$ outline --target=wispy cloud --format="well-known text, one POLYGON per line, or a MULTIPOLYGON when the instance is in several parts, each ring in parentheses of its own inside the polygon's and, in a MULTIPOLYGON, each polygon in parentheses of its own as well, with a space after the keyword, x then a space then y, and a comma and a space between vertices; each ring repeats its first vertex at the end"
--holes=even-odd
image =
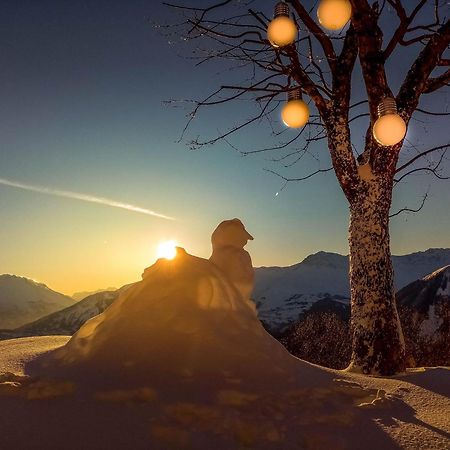
POLYGON ((32 185, 16 181, 3 178, 0 178, 0 185, 2 185, 29 191, 50 195, 62 197, 79 200, 92 203, 96 203, 109 206, 123 209, 156 217, 168 220, 175 220, 174 218, 151 210, 134 205, 102 197, 98 197, 93 195, 74 192, 36 185, 32 185))

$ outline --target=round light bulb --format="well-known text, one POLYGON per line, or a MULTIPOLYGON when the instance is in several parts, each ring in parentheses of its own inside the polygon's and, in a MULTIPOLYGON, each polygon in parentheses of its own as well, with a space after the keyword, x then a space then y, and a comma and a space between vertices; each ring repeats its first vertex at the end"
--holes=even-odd
POLYGON ((291 128, 298 128, 304 126, 308 122, 309 116, 309 107, 303 100, 297 99, 288 101, 283 107, 281 112, 281 116, 283 121, 285 125, 291 128))
POLYGON ((322 0, 319 5, 317 12, 318 19, 321 25, 326 28, 332 30, 339 30, 344 27, 346 23, 350 20, 352 12, 352 8, 349 0, 322 0))
POLYGON ((407 128, 405 121, 396 113, 381 115, 376 121, 373 127, 373 135, 376 141, 383 146, 392 146, 397 144, 403 140, 406 134, 407 128))
POLYGON ((269 24, 267 30, 267 34, 269 42, 275 47, 282 47, 291 44, 295 41, 297 34, 297 29, 296 25, 292 19, 286 16, 278 16, 273 19, 269 24))

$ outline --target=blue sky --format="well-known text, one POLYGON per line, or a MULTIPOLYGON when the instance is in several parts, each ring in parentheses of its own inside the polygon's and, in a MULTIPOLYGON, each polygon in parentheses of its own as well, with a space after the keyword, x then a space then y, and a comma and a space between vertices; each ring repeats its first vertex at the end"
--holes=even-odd
MULTIPOLYGON (((347 204, 332 173, 303 182, 290 184, 280 192, 283 182, 263 168, 281 168, 268 161, 272 155, 242 156, 223 142, 200 151, 190 151, 185 143, 177 141, 186 122, 190 104, 165 105, 164 101, 172 99, 198 99, 208 94, 229 75, 219 63, 197 67, 188 57, 189 46, 153 27, 150 22, 164 23, 177 21, 173 12, 155 1, 26 1, 3 1, 0 31, 0 52, 2 60, 0 79, 0 177, 28 184, 104 197, 150 209, 177 218, 170 221, 111 207, 41 194, 0 185, 0 273, 14 273, 34 278, 64 292, 120 285, 138 278, 145 267, 153 263, 157 244, 163 239, 175 239, 191 253, 207 257, 210 251, 210 233, 222 219, 240 217, 256 240, 247 246, 256 265, 290 265, 319 250, 347 253, 347 204)), ((430 188, 430 197, 421 213, 394 219, 392 223, 392 253, 401 254, 433 247, 449 247, 450 187, 445 181, 437 183, 428 178, 417 177, 399 187, 395 194, 395 206, 417 206, 424 192, 430 188)), ((206 136, 226 128, 248 113, 248 105, 234 104, 200 113, 193 123, 189 136, 206 136)), ((440 122, 424 124, 412 121, 408 137, 413 144, 431 146, 445 142, 448 132, 440 122)), ((236 137, 234 143, 244 149, 256 149, 268 141, 263 124, 236 137)), ((318 162, 311 159, 282 173, 300 175, 316 167, 318 162)), ((449 96, 449 89, 428 101, 427 108, 447 107, 449 96)), ((402 79, 401 62, 408 63, 411 53, 390 67, 394 87, 402 79)), ((353 133, 363 137, 367 124, 362 120, 354 126, 353 133)), ((317 152, 324 155, 321 164, 325 167, 328 159, 325 144, 318 144, 317 152)))

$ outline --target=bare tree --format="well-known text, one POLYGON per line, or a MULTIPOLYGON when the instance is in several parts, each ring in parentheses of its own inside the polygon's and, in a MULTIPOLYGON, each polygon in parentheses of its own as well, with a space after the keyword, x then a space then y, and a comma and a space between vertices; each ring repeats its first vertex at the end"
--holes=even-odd
POLYGON ((168 4, 183 16, 184 36, 192 43, 199 43, 193 50, 198 65, 219 59, 225 60, 248 75, 242 83, 221 85, 204 100, 196 102, 187 126, 201 108, 251 98, 259 108, 256 114, 209 139, 194 139, 190 143, 193 148, 207 146, 222 140, 233 146, 230 139, 244 128, 268 119, 273 134, 280 139, 277 143, 260 149, 240 150, 242 154, 276 151, 281 153, 274 159, 288 167, 300 161, 309 151, 312 143, 327 142, 331 164, 330 168, 320 168, 308 175, 293 177, 280 175, 286 182, 305 179, 332 169, 349 204, 350 214, 349 236, 352 321, 352 354, 350 370, 373 374, 389 375, 405 370, 405 350, 402 332, 395 303, 389 232, 389 218, 394 185, 410 173, 428 172, 444 178, 440 171, 450 141, 429 149, 418 149, 416 154, 399 154, 406 141, 390 147, 381 146, 373 137, 372 128, 378 117, 377 108, 381 98, 395 97, 399 114, 408 125, 414 114, 446 117, 447 111, 429 111, 419 108, 420 97, 432 95, 450 85, 449 57, 450 27, 448 2, 440 0, 386 0, 379 2, 364 0, 351 0, 352 14, 350 24, 340 33, 327 33, 313 16, 316 1, 286 0, 300 32, 294 44, 274 49, 267 40, 266 31, 270 18, 256 7, 267 8, 267 2, 222 0, 205 7, 168 4), (288 138, 272 124, 272 114, 293 86, 299 86, 303 94, 311 99, 312 112, 308 124, 288 138), (369 120, 363 149, 359 153, 352 141, 351 130, 352 122, 364 117, 369 120), (405 74, 398 93, 394 95, 388 81, 387 67, 405 74), (351 104, 352 87, 360 80, 365 85, 366 98, 351 104), (407 55, 400 62, 413 58, 410 67, 393 67, 392 61, 406 50, 407 55), (426 160, 431 155, 438 155, 438 159, 426 160))

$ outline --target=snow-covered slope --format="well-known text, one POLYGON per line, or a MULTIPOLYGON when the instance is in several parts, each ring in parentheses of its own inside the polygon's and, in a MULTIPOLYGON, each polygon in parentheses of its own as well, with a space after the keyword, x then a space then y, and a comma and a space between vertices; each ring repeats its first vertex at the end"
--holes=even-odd
POLYGON ((109 288, 102 289, 98 289, 91 291, 85 291, 77 292, 71 295, 72 298, 77 301, 80 301, 88 297, 98 293, 115 291, 118 289, 115 287, 107 287, 109 288))
POLYGON ((284 385, 289 384, 289 376, 294 377, 296 362, 281 345, 265 331, 257 317, 254 304, 243 296, 224 274, 210 261, 192 256, 179 249, 176 259, 172 261, 161 259, 145 271, 143 280, 129 288, 104 312, 85 323, 64 347, 43 359, 39 368, 50 375, 83 383, 87 379, 94 383, 101 382, 103 387, 108 386, 112 389, 125 386, 136 388, 147 382, 162 396, 173 397, 179 389, 208 396, 208 389, 228 389, 236 383, 254 388, 261 384, 267 388, 284 380, 284 385), (205 386, 211 379, 215 379, 214 386, 205 386))
MULTIPOLYGON (((252 296, 257 306, 260 319, 272 330, 279 330, 297 319, 300 314, 306 311, 316 302, 323 299, 333 299, 339 301, 349 301, 348 264, 348 257, 334 253, 320 252, 304 259, 301 263, 288 267, 265 267, 257 268, 255 272, 255 288, 252 296)), ((435 270, 450 263, 450 249, 430 249, 426 251, 402 256, 393 256, 393 262, 395 274, 395 288, 399 289, 435 270)))
POLYGON ((92 317, 101 313, 124 291, 131 285, 127 285, 117 290, 100 292, 91 295, 78 302, 75 304, 18 328, 9 333, 9 337, 17 337, 47 335, 70 335, 74 333, 88 320, 92 317))
MULTIPOLYGON (((263 267, 255 269, 255 288, 252 296, 257 306, 258 315, 267 327, 277 332, 298 319, 299 315, 307 311, 317 302, 321 300, 349 303, 348 266, 348 257, 334 253, 320 252, 304 259, 301 263, 288 267, 263 267)), ((118 296, 108 291, 90 296, 78 304, 23 327, 4 337, 14 337, 36 335, 73 333, 87 320, 103 311, 118 296)), ((395 274, 395 287, 399 289, 435 270, 450 263, 450 249, 431 249, 403 256, 393 256, 395 274)))
POLYGON ((12 329, 69 306, 75 303, 73 299, 50 289, 45 285, 26 278, 8 274, 0 275, 0 329, 12 329))
POLYGON ((145 278, 125 292, 103 313, 90 320, 71 338, 47 336, 0 341, 0 449, 5 450, 40 448, 76 450, 80 448, 118 450, 131 448, 135 450, 202 449, 315 450, 346 449, 385 450, 426 448, 432 450, 447 448, 449 427, 448 370, 440 368, 389 378, 370 377, 323 368, 293 357, 261 327, 253 304, 244 298, 226 276, 210 261, 181 253, 174 261, 161 260, 145 272, 145 278))
POLYGON ((433 335, 440 332, 440 328, 446 325, 448 328, 448 318, 450 310, 450 265, 448 265, 412 283, 400 290, 397 294, 397 302, 399 306, 411 308, 415 313, 415 318, 419 323, 420 334, 433 335))

